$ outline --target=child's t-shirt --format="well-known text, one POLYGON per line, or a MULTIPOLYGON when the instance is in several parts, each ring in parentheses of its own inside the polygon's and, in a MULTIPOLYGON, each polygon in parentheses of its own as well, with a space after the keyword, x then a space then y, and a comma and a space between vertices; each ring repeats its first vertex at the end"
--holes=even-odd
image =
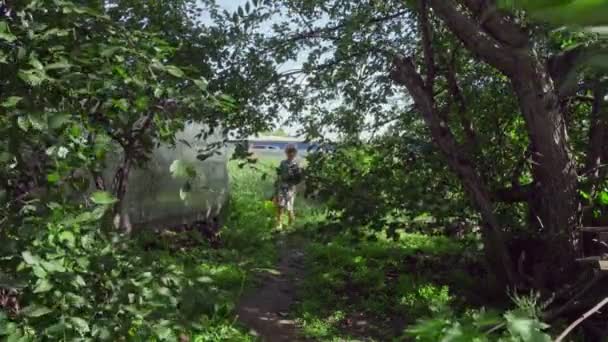
POLYGON ((277 170, 278 176, 278 180, 279 186, 291 187, 295 187, 301 180, 302 174, 299 165, 296 160, 282 160, 277 170))

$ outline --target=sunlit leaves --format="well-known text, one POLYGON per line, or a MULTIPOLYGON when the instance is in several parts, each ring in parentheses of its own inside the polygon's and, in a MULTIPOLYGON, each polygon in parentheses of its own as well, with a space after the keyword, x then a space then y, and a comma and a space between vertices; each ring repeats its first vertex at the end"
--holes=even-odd
POLYGON ((178 159, 179 160, 174 160, 170 166, 170 171, 173 177, 177 179, 182 178, 191 178, 196 176, 196 171, 193 166, 186 162, 178 159))
POLYGON ((108 205, 116 203, 117 199, 113 197, 110 193, 103 191, 95 191, 91 196, 91 201, 96 204, 103 205, 108 205))
POLYGON ((505 318, 507 323, 507 327, 512 336, 520 339, 524 342, 551 342, 552 340, 550 336, 543 332, 544 330, 548 328, 548 325, 538 321, 538 320, 527 316, 518 311, 506 313, 505 318))
POLYGON ((27 317, 34 318, 40 317, 51 313, 53 310, 44 306, 32 305, 23 309, 21 313, 25 316, 27 317))
POLYGON ((534 0, 503 0, 501 2, 503 7, 510 8, 520 8, 526 10, 535 18, 558 25, 587 27, 604 26, 608 25, 608 3, 602 0, 561 0, 557 1, 545 0, 540 1, 534 0))
POLYGON ((176 66, 170 65, 166 67, 167 72, 172 75, 179 78, 183 78, 185 75, 183 71, 178 67, 176 66))
POLYGON ((8 23, 5 21, 0 21, 0 41, 4 41, 9 43, 14 42, 17 38, 14 34, 10 33, 8 23))
POLYGON ((38 263, 38 258, 33 255, 32 254, 30 251, 25 251, 21 253, 24 262, 30 265, 34 265, 38 263))
POLYGON ((24 98, 17 96, 12 96, 8 98, 3 102, 0 105, 5 108, 12 108, 17 106, 17 104, 24 98))
MULTIPOLYGON (((13 19, 0 21, 0 110, 4 115, 0 121, 0 130, 4 143, 0 149, 0 160, 11 166, 1 169, 0 177, 12 186, 1 190, 2 238, 10 236, 0 247, 2 270, 9 269, 24 282, 22 304, 26 309, 8 325, 0 318, 0 334, 10 334, 9 340, 19 338, 27 331, 36 331, 36 338, 55 340, 111 340, 129 335, 132 328, 152 339, 157 338, 151 330, 159 320, 141 323, 141 316, 168 308, 161 316, 176 322, 186 322, 176 303, 183 275, 140 260, 140 254, 129 258, 130 240, 115 233, 109 215, 119 200, 114 187, 107 183, 107 191, 91 191, 93 174, 104 173, 108 154, 129 150, 132 164, 142 168, 153 149, 162 141, 172 142, 186 121, 217 122, 225 113, 215 109, 212 96, 206 92, 210 69, 201 70, 207 60, 199 54, 195 57, 175 54, 181 42, 187 40, 182 32, 170 42, 161 37, 157 29, 128 27, 122 20, 112 20, 98 11, 70 1, 33 1, 19 5, 20 11, 13 19), (162 291, 149 290, 159 274, 173 276, 172 284, 161 284, 162 291), (5 222, 6 201, 11 201, 10 221, 10 225, 5 222), (29 189, 30 182, 39 188, 29 189)), ((176 167, 175 174, 190 177, 195 175, 190 167, 176 167)), ((176 324, 171 323, 166 329, 176 330, 176 324)))

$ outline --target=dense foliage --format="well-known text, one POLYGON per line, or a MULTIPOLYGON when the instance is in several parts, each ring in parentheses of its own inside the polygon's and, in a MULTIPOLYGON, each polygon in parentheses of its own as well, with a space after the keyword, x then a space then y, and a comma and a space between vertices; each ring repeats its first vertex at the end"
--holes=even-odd
MULTIPOLYGON (((135 340, 176 339, 180 333, 201 332, 216 326, 209 336, 222 333, 220 326, 232 309, 222 304, 229 295, 231 305, 244 280, 239 276, 230 290, 214 287, 212 271, 191 261, 207 257, 204 243, 193 252, 172 253, 149 251, 144 243, 119 234, 112 224, 114 214, 118 215, 115 223, 127 233, 132 229, 121 208, 132 169, 145 165, 154 148, 160 143, 179 144, 174 135, 189 122, 201 122, 208 128, 229 127, 231 115, 237 112, 237 106, 230 96, 210 92, 206 77, 210 72, 202 55, 195 64, 184 57, 181 44, 189 32, 174 32, 172 37, 153 28, 130 25, 129 19, 145 20, 146 13, 135 13, 133 17, 113 17, 118 9, 126 10, 127 4, 101 4, 97 2, 47 1, 1 2, 0 6, 0 131, 3 143, 0 149, 1 168, 0 277, 0 335, 9 340, 112 340, 128 337, 135 340), (111 166, 116 171, 110 179, 101 176, 111 166), (110 157, 118 163, 110 165, 110 157)), ((187 18, 187 13, 177 6, 172 13, 177 17, 187 18)), ((210 151, 200 150, 200 159, 205 159, 210 151)))
MULTIPOLYGON (((304 287, 311 295, 300 307, 304 329, 328 317, 314 316, 331 305, 386 316, 430 317, 426 321, 407 320, 406 339, 460 341, 483 340, 548 341, 546 324, 576 317, 605 294, 600 289, 603 280, 592 268, 574 261, 590 251, 580 242, 591 243, 593 256, 605 256, 605 246, 581 233, 582 226, 600 226, 608 222, 608 141, 606 57, 606 3, 590 0, 533 1, 449 0, 387 1, 314 0, 246 1, 232 14, 211 0, 141 1, 0 0, 0 313, 0 335, 11 340, 52 339, 58 340, 177 339, 181 333, 205 340, 251 338, 228 323, 246 274, 272 258, 271 210, 264 189, 254 184, 234 187, 233 211, 222 234, 226 243, 216 252, 195 234, 196 247, 188 250, 158 245, 158 236, 127 236, 133 229, 123 207, 132 169, 144 167, 158 144, 179 145, 176 134, 192 121, 206 125, 200 139, 218 130, 246 135, 269 130, 286 112, 310 139, 337 137, 328 152, 313 153, 308 159, 307 190, 327 202, 327 223, 310 223, 320 230, 309 251, 309 278, 304 287), (475 301, 468 292, 477 288, 465 274, 474 268, 491 295, 475 301), (489 315, 480 306, 509 306, 508 288, 520 309, 489 315), (437 258, 459 259, 448 270, 437 258), (321 227, 342 230, 325 236, 321 227), (354 303, 353 296, 373 291, 354 303), (396 297, 400 304, 385 310, 396 297), (113 167, 109 180, 102 172, 113 167), (520 297, 533 290, 538 296, 520 297)), ((588 319, 583 333, 592 340, 606 332, 588 319)), ((232 169, 252 179, 262 173, 254 169, 232 169)), ((191 174, 176 161, 170 170, 175 174, 191 174)), ((198 150, 199 160, 209 158, 213 149, 198 150)))

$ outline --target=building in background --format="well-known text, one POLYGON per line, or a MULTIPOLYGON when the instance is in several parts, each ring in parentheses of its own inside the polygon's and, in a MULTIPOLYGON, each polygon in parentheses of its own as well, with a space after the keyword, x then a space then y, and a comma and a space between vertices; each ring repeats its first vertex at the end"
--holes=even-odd
POLYGON ((304 139, 292 137, 274 136, 255 136, 245 139, 240 139, 230 140, 229 143, 232 147, 238 144, 245 144, 249 152, 260 155, 261 154, 267 155, 278 154, 282 154, 287 145, 292 144, 298 148, 300 155, 304 155, 316 148, 316 144, 311 144, 304 139))

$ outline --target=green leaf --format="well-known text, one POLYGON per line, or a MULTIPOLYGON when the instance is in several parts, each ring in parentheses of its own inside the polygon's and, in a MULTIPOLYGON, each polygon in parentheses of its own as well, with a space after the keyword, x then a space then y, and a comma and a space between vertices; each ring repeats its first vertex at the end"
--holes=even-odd
POLYGON ((39 59, 34 56, 30 56, 30 62, 29 60, 30 65, 32 65, 35 69, 39 70, 43 70, 44 68, 43 64, 41 63, 39 59))
POLYGON ((65 272, 66 270, 64 266, 63 265, 62 259, 54 259, 49 261, 45 260, 41 260, 40 263, 44 268, 44 269, 50 273, 61 272, 65 272))
POLYGON ((122 49, 122 47, 116 46, 112 46, 107 48, 106 48, 101 51, 100 55, 105 58, 110 57, 116 54, 116 52, 122 49))
POLYGON ((208 82, 206 80, 202 79, 198 80, 194 80, 195 85, 200 89, 204 91, 206 91, 208 87, 208 82))
POLYGON ((183 201, 185 201, 188 197, 189 193, 190 192, 184 189, 185 188, 180 188, 179 195, 180 199, 183 201))
POLYGON ((55 172, 56 173, 52 173, 48 175, 47 176, 47 180, 50 184, 54 184, 58 182, 60 180, 60 176, 59 174, 55 172))
POLYGON ((29 341, 21 332, 17 327, 16 324, 10 324, 8 328, 7 327, 7 331, 12 331, 6 335, 8 335, 8 336, 5 341, 8 342, 29 342, 29 341))
POLYGON ((172 330, 170 327, 166 326, 156 326, 154 329, 154 331, 156 335, 156 337, 162 340, 166 340, 170 338, 172 335, 172 330))
POLYGON ((17 123, 18 127, 24 131, 28 132, 31 125, 31 124, 28 118, 24 116, 19 116, 17 119, 17 123))
POLYGON ((64 231, 59 234, 59 241, 66 242, 71 246, 73 246, 75 243, 75 237, 73 233, 69 231, 64 231))
POLYGON ((114 106, 115 107, 123 111, 127 111, 129 108, 129 103, 127 99, 123 98, 120 98, 122 99, 114 100, 112 102, 114 106))
POLYGON ((24 81, 32 86, 37 86, 41 84, 45 79, 45 77, 40 74, 37 70, 23 70, 19 71, 18 76, 24 81))
POLYGON ((548 327, 546 324, 542 323, 535 319, 527 317, 527 316, 520 312, 510 312, 504 315, 507 322, 507 327, 511 334, 520 338, 524 342, 551 342, 551 338, 546 334, 541 331, 548 327))
POLYGON ((115 198, 109 193, 105 191, 97 191, 93 193, 91 197, 91 201, 96 204, 103 205, 110 205, 116 203, 118 200, 115 198))
POLYGON ((84 319, 77 317, 70 317, 69 321, 71 322, 75 329, 81 333, 86 333, 90 331, 90 328, 88 324, 84 319))
POLYGON ((50 70, 67 69, 71 68, 71 64, 65 60, 61 61, 49 64, 45 66, 45 70, 50 70))
POLYGON ((22 314, 27 317, 34 318, 41 317, 50 313, 53 312, 52 310, 47 307, 34 304, 32 304, 21 311, 22 314))
POLYGON ((179 160, 174 160, 172 164, 170 166, 170 171, 173 177, 176 178, 192 178, 196 176, 196 171, 192 166, 187 163, 183 161, 178 159, 179 160))
POLYGON ((608 192, 604 191, 602 191, 598 196, 598 200, 601 205, 608 205, 608 192))
POLYGON ((31 114, 27 116, 29 120, 32 128, 39 131, 43 131, 47 129, 48 127, 48 121, 45 115, 31 115, 31 114))
POLYGON ((47 277, 48 274, 44 268, 39 265, 33 265, 32 268, 32 270, 35 276, 39 278, 43 278, 47 277))
POLYGON ((167 72, 172 75, 179 78, 183 78, 185 75, 183 71, 179 68, 175 66, 171 65, 167 65, 166 68, 167 72))
POLYGON ((139 97, 135 102, 135 105, 138 110, 143 111, 147 109, 149 105, 150 99, 146 96, 141 96, 143 97, 139 97))
POLYGON ((22 99, 22 97, 16 96, 11 96, 2 103, 1 106, 5 108, 14 108, 22 99))
POLYGON ((48 127, 52 129, 58 129, 62 127, 66 124, 69 123, 70 119, 71 119, 69 114, 61 113, 50 113, 48 119, 48 127))
POLYGON ((10 43, 15 41, 17 38, 16 36, 10 33, 6 32, 0 32, 0 40, 2 40, 6 41, 10 43))
POLYGON ((48 279, 43 278, 38 280, 36 285, 34 289, 34 293, 45 293, 49 291, 53 288, 53 286, 49 281, 48 279))
POLYGON ((52 325, 46 329, 45 328, 45 333, 51 336, 56 337, 62 336, 65 331, 67 327, 65 323, 63 322, 59 322, 59 323, 52 325))
POLYGON ((26 263, 30 265, 34 265, 39 263, 39 261, 37 257, 33 255, 32 255, 30 251, 23 251, 21 254, 24 261, 26 263))

